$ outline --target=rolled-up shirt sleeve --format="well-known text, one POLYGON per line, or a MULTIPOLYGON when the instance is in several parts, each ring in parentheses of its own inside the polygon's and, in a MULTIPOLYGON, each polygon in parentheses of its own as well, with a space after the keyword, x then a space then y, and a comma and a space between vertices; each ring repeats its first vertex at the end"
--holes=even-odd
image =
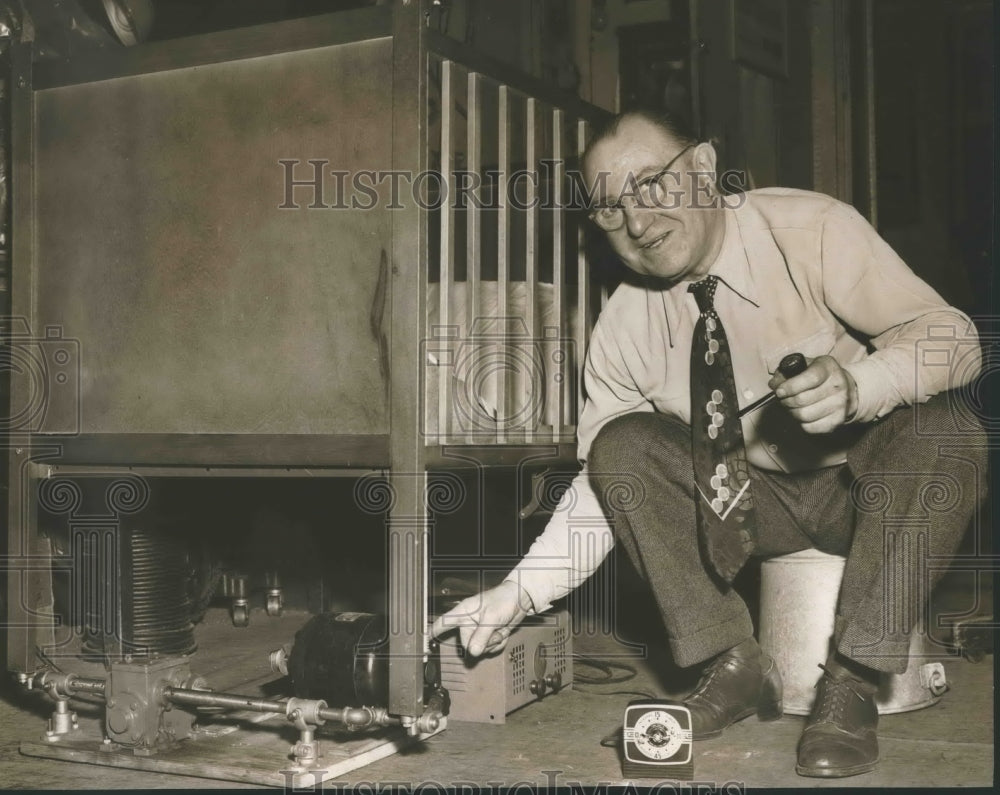
POLYGON ((884 416, 898 406, 924 402, 937 393, 962 386, 976 377, 982 364, 976 329, 969 317, 949 304, 934 290, 913 272, 860 214, 850 206, 838 203, 828 211, 822 229, 820 258, 825 303, 846 325, 869 338, 872 353, 844 366, 857 383, 858 405, 852 421, 867 422, 884 416))

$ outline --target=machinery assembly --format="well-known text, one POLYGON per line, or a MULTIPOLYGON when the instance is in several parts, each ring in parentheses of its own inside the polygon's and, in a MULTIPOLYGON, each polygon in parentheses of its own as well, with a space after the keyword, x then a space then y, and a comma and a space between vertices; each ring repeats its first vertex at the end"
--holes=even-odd
MULTIPOLYGON (((607 113, 483 55, 447 33, 437 0, 337 3, 308 15, 274 18, 302 4, 220 4, 267 9, 264 19, 160 38, 147 17, 155 2, 104 2, 111 27, 95 24, 79 0, 0 3, 0 114, 9 125, 7 160, 0 165, 0 200, 9 200, 10 236, 0 227, 0 266, 9 258, 9 318, 0 318, 1 388, 9 380, 9 410, 3 420, 6 502, 5 599, 6 671, 27 690, 54 702, 19 746, 29 756, 274 786, 309 786, 372 762, 445 729, 450 708, 443 672, 470 694, 492 685, 469 714, 498 723, 510 711, 570 684, 568 627, 526 627, 494 675, 431 638, 430 599, 434 577, 456 570, 473 582, 509 563, 475 542, 488 516, 476 503, 480 471, 501 469, 527 482, 535 468, 576 466, 575 419, 587 332, 600 299, 579 234, 580 213, 561 205, 529 221, 526 209, 494 221, 477 201, 468 219, 430 207, 418 189, 359 208, 335 198, 333 173, 451 174, 462 161, 485 176, 525 159, 556 164, 550 192, 559 196, 588 129, 607 113), (528 322, 494 323, 477 292, 490 284, 532 306, 528 322), (550 242, 527 245, 532 261, 511 269, 514 228, 550 242), (496 406, 485 426, 469 390, 477 379, 494 391, 496 406), (467 226, 480 240, 457 267, 457 229, 467 226), (463 387, 450 360, 489 361, 463 387), (466 328, 498 328, 498 338, 466 340, 466 328), (449 551, 441 541, 450 521, 460 528, 449 551), (469 295, 461 322, 448 302, 469 295), (269 675, 238 678, 255 660, 269 675)), ((513 509, 498 517, 519 545, 533 530, 513 509)))
MULTIPOLYGON (((272 672, 290 677, 294 696, 267 698, 211 690, 204 678, 192 672, 189 655, 117 659, 108 664, 107 676, 89 676, 45 670, 18 676, 26 690, 44 692, 55 704, 41 739, 22 743, 21 750, 27 755, 225 778, 279 786, 305 786, 345 772, 445 729, 449 694, 441 687, 436 648, 426 664, 425 712, 412 722, 389 714, 386 708, 388 659, 385 653, 385 616, 358 613, 316 615, 299 630, 294 643, 271 652, 269 660, 272 672), (246 768, 247 760, 231 749, 247 743, 227 735, 238 732, 243 735, 268 721, 268 727, 293 727, 297 734, 284 755, 276 751, 273 737, 267 737, 273 770, 246 768), (98 733, 83 728, 70 699, 102 706, 104 715, 98 733), (200 764, 201 756, 214 754, 231 756, 227 763, 200 764), (362 750, 354 754, 343 751, 352 742, 362 750), (345 743, 338 733, 346 733, 352 740, 345 743)), ((254 745, 251 756, 260 759, 260 748, 254 745)))

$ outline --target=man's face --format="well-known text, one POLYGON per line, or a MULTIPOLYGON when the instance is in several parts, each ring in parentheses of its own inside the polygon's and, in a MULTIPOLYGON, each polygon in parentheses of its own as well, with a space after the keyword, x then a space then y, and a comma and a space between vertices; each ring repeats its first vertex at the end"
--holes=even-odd
POLYGON ((606 190, 595 198, 612 203, 624 194, 621 227, 606 232, 613 248, 625 265, 637 273, 672 280, 696 280, 706 275, 721 249, 725 226, 723 211, 710 200, 706 190, 709 178, 714 181, 715 157, 711 144, 701 144, 682 153, 685 147, 657 126, 642 118, 632 117, 622 121, 616 133, 594 145, 584 165, 584 176, 589 187, 595 185, 600 174, 606 174, 606 190), (635 184, 659 172, 679 154, 655 195, 656 200, 640 207, 633 197, 635 184))

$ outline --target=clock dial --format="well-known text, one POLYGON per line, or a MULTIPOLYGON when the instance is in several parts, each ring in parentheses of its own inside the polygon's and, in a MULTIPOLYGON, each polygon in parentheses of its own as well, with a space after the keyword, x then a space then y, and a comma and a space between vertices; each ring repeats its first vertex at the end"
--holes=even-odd
POLYGON ((686 706, 665 700, 641 702, 632 702, 626 710, 623 729, 623 775, 636 778, 649 777, 660 778, 667 775, 678 780, 690 780, 693 775, 693 743, 690 712, 686 706))
POLYGON ((625 739, 636 743, 640 752, 649 759, 660 761, 669 759, 675 755, 686 740, 690 740, 690 732, 685 732, 672 714, 662 710, 654 710, 642 714, 632 729, 626 731, 625 739))

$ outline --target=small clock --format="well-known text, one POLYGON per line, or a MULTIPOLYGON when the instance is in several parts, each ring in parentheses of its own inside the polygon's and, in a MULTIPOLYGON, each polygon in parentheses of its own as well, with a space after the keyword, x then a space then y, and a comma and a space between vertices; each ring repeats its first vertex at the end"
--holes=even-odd
POLYGON ((623 753, 622 770, 625 778, 654 778, 663 780, 690 781, 693 777, 693 747, 691 714, 688 708, 682 704, 674 701, 645 699, 631 702, 626 708, 623 726, 623 753))

